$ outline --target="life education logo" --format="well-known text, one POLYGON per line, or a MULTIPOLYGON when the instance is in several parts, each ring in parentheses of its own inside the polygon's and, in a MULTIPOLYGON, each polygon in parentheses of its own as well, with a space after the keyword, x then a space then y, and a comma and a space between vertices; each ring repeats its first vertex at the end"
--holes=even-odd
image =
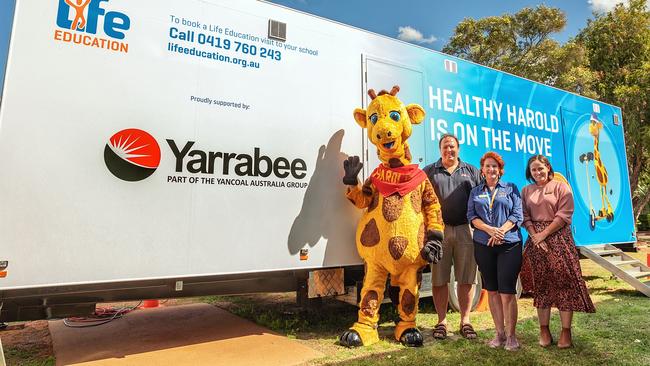
POLYGON ((106 166, 110 172, 120 179, 132 182, 143 180, 153 174, 159 165, 161 157, 161 151, 157 142, 153 136, 143 130, 131 128, 123 130, 116 133, 110 138, 104 149, 104 158, 106 166))
POLYGON ((49 0, 58 2, 56 24, 58 28, 54 32, 54 40, 86 47, 99 48, 118 53, 128 53, 129 44, 123 41, 125 37, 125 32, 130 29, 130 19, 126 14, 119 11, 109 10, 111 0, 49 0), (102 32, 105 36, 98 36, 98 32, 102 32))

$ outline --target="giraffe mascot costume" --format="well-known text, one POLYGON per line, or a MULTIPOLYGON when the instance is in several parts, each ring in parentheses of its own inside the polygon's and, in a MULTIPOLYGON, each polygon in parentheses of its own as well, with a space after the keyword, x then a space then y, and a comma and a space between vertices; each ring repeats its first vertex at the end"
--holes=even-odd
POLYGON ((425 112, 421 106, 414 104, 405 105, 396 97, 399 87, 395 85, 390 92, 382 90, 377 96, 372 88, 368 93, 372 100, 367 110, 359 109, 354 110, 354 118, 362 128, 366 128, 371 141, 377 148, 377 153, 382 163, 377 167, 363 185, 359 185, 357 177, 363 166, 357 156, 349 157, 344 163, 345 174, 343 181, 347 186, 347 197, 356 207, 366 210, 358 225, 356 236, 357 249, 365 264, 365 273, 357 322, 340 336, 340 344, 349 347, 366 346, 379 341, 377 329, 379 308, 383 300, 387 277, 390 273, 392 285, 399 287, 398 308, 400 319, 394 330, 395 339, 407 346, 422 346, 423 338, 415 323, 418 306, 418 290, 422 267, 429 262, 437 262, 442 254, 443 228, 439 203, 433 188, 426 175, 416 164, 411 165, 411 155, 406 141, 412 133, 412 124, 420 124, 424 119, 425 112))

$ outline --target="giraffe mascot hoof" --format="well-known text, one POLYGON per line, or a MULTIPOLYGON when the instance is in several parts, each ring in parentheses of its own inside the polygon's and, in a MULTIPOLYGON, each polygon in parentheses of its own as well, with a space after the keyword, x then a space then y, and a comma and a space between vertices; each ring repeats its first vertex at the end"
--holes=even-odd
POLYGON ((364 183, 360 185, 357 177, 363 166, 358 156, 352 156, 343 162, 344 172, 343 182, 347 187, 346 197, 358 208, 365 211, 357 226, 356 241, 357 250, 366 265, 357 322, 340 336, 340 344, 349 347, 366 346, 380 341, 377 330, 379 316, 379 307, 383 300, 388 274, 392 280, 390 294, 397 306, 399 318, 394 331, 394 339, 407 346, 420 346, 424 343, 422 335, 416 328, 416 319, 421 271, 427 263, 438 261, 442 254, 441 240, 443 228, 439 202, 427 177, 417 164, 411 164, 411 154, 406 140, 411 136, 413 125, 424 121, 424 109, 416 104, 404 105, 396 96, 400 87, 394 86, 390 92, 383 90, 377 95, 373 89, 368 92, 372 100, 367 110, 359 109, 354 110, 355 121, 363 128, 367 129, 370 140, 377 148, 377 154, 381 163, 364 183))
POLYGON ((363 343, 360 337, 359 333, 354 330, 345 330, 347 331, 343 332, 339 339, 340 346, 341 345, 350 348, 358 347, 363 345, 363 343))
POLYGON ((423 337, 420 331, 416 328, 411 328, 404 331, 399 341, 405 346, 412 347, 419 347, 423 346, 423 337))

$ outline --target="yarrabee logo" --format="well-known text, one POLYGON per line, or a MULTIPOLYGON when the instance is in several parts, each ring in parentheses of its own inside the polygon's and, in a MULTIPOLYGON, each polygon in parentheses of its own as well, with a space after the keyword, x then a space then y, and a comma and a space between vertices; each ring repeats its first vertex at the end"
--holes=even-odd
MULTIPOLYGON (((174 157, 175 167, 172 174, 167 173, 167 183, 180 183, 242 186, 305 189, 309 184, 300 181, 307 177, 307 163, 301 158, 291 159, 283 156, 273 157, 265 155, 259 147, 252 147, 252 153, 203 150, 195 147, 196 141, 187 141, 179 143, 173 139, 166 139, 170 155, 174 157)), ((142 130, 132 128, 119 131, 110 138, 104 149, 104 158, 106 166, 117 177, 126 181, 140 181, 150 176, 159 166, 161 158, 161 150, 154 137, 142 130)))
POLYGON ((56 29, 54 33, 54 39, 58 41, 72 43, 84 46, 100 48, 112 51, 127 53, 129 44, 122 41, 125 37, 125 31, 130 30, 130 18, 124 13, 114 10, 108 11, 109 0, 58 0, 58 7, 56 25, 66 30, 56 29), (108 38, 96 36, 100 28, 108 38))
POLYGON ((150 176, 158 167, 160 162, 161 154, 160 148, 153 136, 143 130, 135 129, 125 129, 114 134, 106 145, 104 151, 104 158, 107 168, 117 177, 126 181, 140 181, 150 176))

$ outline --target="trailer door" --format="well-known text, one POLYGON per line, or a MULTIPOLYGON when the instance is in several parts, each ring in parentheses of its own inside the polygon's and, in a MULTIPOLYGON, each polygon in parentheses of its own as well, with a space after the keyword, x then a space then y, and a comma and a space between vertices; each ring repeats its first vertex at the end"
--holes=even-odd
MULTIPOLYGON (((390 90, 394 85, 398 85, 400 89, 398 96, 403 103, 408 104, 416 103, 424 107, 423 82, 423 73, 415 68, 410 67, 375 58, 365 57, 364 82, 364 109, 370 104, 370 98, 366 93, 368 89, 373 89, 377 92, 383 89, 390 90)), ((425 123, 424 121, 419 125, 414 126, 412 135, 408 140, 411 152, 413 157, 412 161, 415 165, 424 163, 425 151, 425 123)), ((365 162, 364 174, 366 178, 378 166, 380 162, 376 154, 376 148, 369 140, 364 129, 364 148, 365 162)))

